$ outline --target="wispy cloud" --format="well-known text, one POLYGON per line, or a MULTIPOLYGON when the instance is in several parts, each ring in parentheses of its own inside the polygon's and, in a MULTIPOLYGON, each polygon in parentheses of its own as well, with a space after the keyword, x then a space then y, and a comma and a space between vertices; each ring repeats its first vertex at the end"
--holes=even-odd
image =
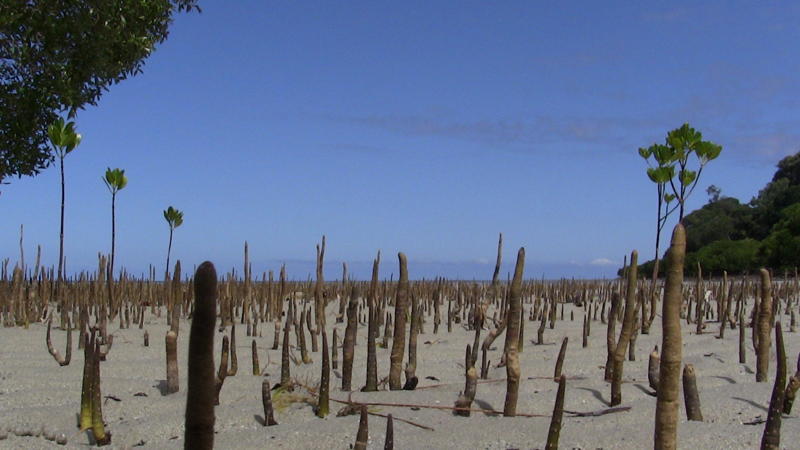
POLYGON ((613 266, 618 264, 607 258, 597 258, 592 260, 589 264, 595 266, 613 266))
POLYGON ((440 117, 431 117, 411 115, 378 115, 341 117, 336 120, 344 121, 375 128, 379 128, 406 135, 439 136, 459 139, 498 142, 517 142, 529 140, 532 131, 531 124, 520 121, 492 120, 456 121, 440 117))
MULTIPOLYGON (((544 151, 554 144, 564 144, 563 149, 587 154, 599 151, 627 151, 656 142, 662 142, 667 131, 687 121, 702 130, 705 137, 723 146, 726 155, 743 162, 773 165, 777 159, 800 151, 800 118, 789 118, 780 123, 770 122, 755 117, 739 104, 733 104, 721 97, 718 103, 711 96, 689 99, 683 106, 643 118, 611 117, 570 117, 540 116, 528 119, 498 119, 458 120, 445 115, 404 115, 392 114, 337 117, 329 119, 354 125, 378 129, 405 136, 450 139, 529 152, 544 151)), ((381 152, 379 146, 358 146, 360 152, 381 152)))
MULTIPOLYGON (((758 67, 743 67, 735 62, 715 59, 695 71, 702 89, 693 89, 680 96, 670 106, 651 108, 647 110, 615 113, 604 112, 603 108, 560 115, 541 111, 510 116, 477 114, 467 115, 445 108, 405 112, 382 112, 369 114, 341 113, 322 114, 321 118, 350 126, 372 128, 406 136, 448 139, 527 151, 537 151, 551 148, 553 144, 565 144, 563 148, 575 151, 617 150, 627 151, 662 140, 667 131, 687 121, 702 130, 706 137, 722 145, 727 153, 738 159, 774 163, 775 158, 797 151, 800 134, 800 117, 796 112, 800 106, 800 96, 792 95, 800 90, 800 80, 788 74, 767 72, 758 67), (780 114, 784 123, 774 123, 775 114, 780 114)), ((607 98, 612 111, 617 103, 628 101, 615 98, 607 98)), ((623 89, 614 96, 636 95, 623 89)))
POLYGON ((613 117, 569 117, 539 116, 530 118, 508 119, 485 118, 472 120, 461 120, 443 116, 384 114, 374 114, 363 116, 327 116, 331 120, 380 129, 407 136, 429 136, 492 144, 520 144, 529 145, 559 143, 607 144, 614 142, 617 146, 620 141, 630 136, 631 131, 653 126, 654 122, 648 119, 613 117))
POLYGON ((800 133, 782 130, 778 131, 766 131, 761 133, 743 134, 737 136, 733 144, 737 148, 748 149, 758 155, 771 159, 780 158, 800 151, 800 133))
POLYGON ((762 117, 769 116, 776 110, 786 109, 794 111, 800 104, 800 99, 791 93, 800 91, 800 81, 790 75, 778 74, 766 74, 756 68, 744 67, 737 63, 716 61, 711 63, 697 74, 703 81, 704 88, 695 92, 673 110, 671 114, 692 117, 701 117, 705 120, 735 124, 740 127, 751 127, 758 124, 762 117))

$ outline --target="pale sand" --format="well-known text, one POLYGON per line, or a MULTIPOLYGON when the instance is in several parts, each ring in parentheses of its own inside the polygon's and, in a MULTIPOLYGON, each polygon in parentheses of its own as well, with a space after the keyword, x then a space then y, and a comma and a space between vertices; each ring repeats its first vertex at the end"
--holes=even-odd
MULTIPOLYGON (((145 327, 150 333, 150 348, 143 347, 143 329, 118 329, 118 322, 108 327, 115 336, 113 347, 102 367, 102 395, 118 397, 121 401, 107 400, 103 406, 108 431, 113 432, 112 448, 126 448, 142 442, 145 448, 182 448, 189 324, 183 321, 179 341, 180 393, 163 397, 158 385, 165 379, 164 320, 146 315, 145 327)), ((1 448, 54 448, 59 446, 40 437, 16 437, 20 427, 67 434, 70 448, 86 448, 90 441, 87 433, 77 433, 76 416, 79 410, 83 354, 74 347, 72 364, 61 368, 45 350, 45 325, 35 323, 28 329, 0 327, 0 430, 9 429, 8 437, 0 442, 1 448)), ((699 336, 682 320, 684 350, 683 361, 695 366, 705 422, 688 422, 680 406, 679 447, 686 449, 758 448, 764 426, 742 424, 765 416, 775 376, 774 337, 769 382, 756 384, 754 371, 755 357, 747 329, 747 364, 738 364, 738 330, 726 330, 725 340, 715 339, 719 323, 708 323, 707 333, 699 336)), ((263 427, 256 418, 263 414, 260 395, 262 378, 251 375, 250 339, 245 334, 245 326, 237 326, 239 373, 225 381, 216 415, 215 448, 292 448, 347 449, 354 443, 359 416, 335 417, 341 405, 331 402, 331 415, 324 419, 316 418, 310 405, 298 403, 276 413, 277 426, 263 427)), ((557 386, 552 380, 527 377, 551 377, 562 336, 570 337, 563 373, 576 378, 567 383, 565 409, 583 411, 604 410, 611 388, 603 379, 606 325, 593 321, 589 348, 581 348, 582 309, 575 307, 575 321, 568 320, 572 306, 568 304, 564 320, 545 330, 546 345, 534 346, 538 322, 525 321, 525 347, 521 356, 522 380, 517 412, 551 414, 557 386)), ((550 418, 494 417, 475 412, 467 419, 442 410, 378 407, 373 409, 435 428, 434 432, 394 421, 394 440, 397 449, 469 449, 544 448, 550 418)), ((646 370, 649 351, 662 340, 659 318, 648 335, 640 335, 636 343, 636 362, 625 361, 622 405, 632 410, 593 418, 564 417, 560 448, 651 449, 656 401, 649 393, 646 370)), ((426 390, 365 393, 354 392, 353 400, 452 406, 464 384, 463 354, 474 333, 457 324, 451 334, 447 333, 446 321, 435 336, 431 317, 427 318, 424 333, 419 336, 417 373, 421 387, 437 383, 424 377, 433 376, 450 385, 426 390)), ((272 351, 273 327, 271 323, 261 326, 262 337, 256 338, 261 362, 272 384, 280 377, 280 350, 272 351)), ((475 406, 503 410, 505 381, 478 385, 475 406)), ((782 447, 800 448, 799 404, 791 416, 783 416, 782 447)), ((359 388, 365 383, 366 325, 360 324, 352 386, 359 388)), ((788 375, 794 372, 800 345, 798 333, 788 333, 788 317, 784 317, 788 375)), ((291 367, 293 376, 318 382, 321 353, 311 353, 315 364, 291 367)), ((386 419, 370 416, 370 448, 383 448, 386 419)), ((378 348, 379 379, 388 374, 389 350, 378 348)), ((338 374, 331 376, 331 398, 346 400, 338 374)), ((499 336, 489 357, 495 365, 499 360, 504 337, 499 336)), ((54 329, 54 344, 63 355, 66 333, 54 329)), ((505 378, 505 368, 491 368, 489 379, 505 378)), ((217 364, 223 334, 216 332, 217 364)), ((341 345, 345 324, 337 324, 341 345)), ((329 330, 335 320, 328 318, 329 330)))

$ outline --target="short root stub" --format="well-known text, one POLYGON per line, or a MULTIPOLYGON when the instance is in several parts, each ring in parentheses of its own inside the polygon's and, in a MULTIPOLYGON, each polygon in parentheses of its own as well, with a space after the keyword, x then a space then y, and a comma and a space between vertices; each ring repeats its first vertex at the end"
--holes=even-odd
POLYGON ((659 380, 660 360, 660 356, 658 350, 658 346, 655 346, 654 350, 650 353, 648 365, 648 383, 652 390, 657 392, 658 388, 659 380))
POLYGON ((476 394, 477 380, 477 372, 475 367, 470 367, 466 374, 465 389, 458 398, 455 403, 454 415, 469 417, 471 414, 471 406, 476 394))
POLYGON ((703 421, 699 396, 697 388, 696 376, 694 368, 692 364, 685 364, 682 377, 685 407, 688 421, 703 421))
POLYGON ((264 426, 272 426, 278 424, 274 417, 274 413, 271 395, 270 385, 268 380, 264 379, 262 382, 262 404, 264 411, 264 426))
POLYGON ((353 447, 354 450, 366 450, 368 442, 368 413, 366 405, 362 405, 360 411, 360 417, 358 429, 355 443, 353 447))

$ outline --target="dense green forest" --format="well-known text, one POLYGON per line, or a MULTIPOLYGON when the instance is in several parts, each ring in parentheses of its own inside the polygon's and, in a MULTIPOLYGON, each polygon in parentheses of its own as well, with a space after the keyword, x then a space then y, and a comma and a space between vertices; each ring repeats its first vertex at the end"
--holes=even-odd
MULTIPOLYGON (((720 275, 724 269, 730 274, 752 273, 761 267, 768 267, 779 273, 800 266, 800 152, 782 159, 777 165, 778 169, 769 183, 748 203, 743 203, 735 198, 722 196, 720 190, 713 186, 708 189, 709 201, 701 208, 685 216, 683 221, 687 231, 687 254, 686 265, 687 273, 694 274, 699 263, 704 274, 720 275)), ((652 275, 654 260, 639 265, 639 273, 646 277, 652 275)), ((663 259, 659 269, 659 275, 664 276, 663 259)))

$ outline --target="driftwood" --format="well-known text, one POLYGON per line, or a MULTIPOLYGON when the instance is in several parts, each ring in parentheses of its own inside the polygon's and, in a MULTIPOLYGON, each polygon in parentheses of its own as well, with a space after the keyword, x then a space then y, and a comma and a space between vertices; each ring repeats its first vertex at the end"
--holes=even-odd
MULTIPOLYGON (((367 406, 367 404, 349 401, 345 401, 329 398, 330 401, 346 404, 346 406, 336 413, 337 417, 359 414, 362 406, 367 406)), ((392 416, 392 420, 397 420, 407 424, 431 431, 436 431, 433 428, 408 420, 392 416)), ((367 414, 388 419, 389 415, 379 414, 381 413, 367 411, 367 414)))
POLYGON ((768 420, 765 418, 759 417, 751 421, 746 422, 742 422, 743 425, 756 425, 763 424, 768 420))
POLYGON ((627 411, 631 409, 631 407, 628 406, 624 407, 619 407, 609 408, 602 410, 590 412, 580 412, 576 411, 564 410, 564 413, 570 414, 572 418, 573 417, 594 417, 606 415, 608 414, 627 411))
MULTIPOLYGON (((329 398, 330 401, 347 405, 352 408, 346 408, 337 412, 337 416, 341 416, 358 413, 361 406, 376 406, 378 404, 357 402, 352 401, 352 393, 351 391, 347 401, 340 400, 333 398, 329 398), (356 412, 351 413, 351 410, 356 412)), ((431 431, 435 431, 433 428, 408 420, 392 416, 393 420, 397 420, 401 422, 427 430, 431 431)), ((318 396, 317 390, 300 382, 296 382, 294 383, 304 388, 313 396, 318 396)), ((366 411, 369 415, 378 416, 378 417, 387 418, 387 416, 379 413, 366 411)))
MULTIPOLYGON (((455 383, 442 383, 423 386, 419 386, 414 390, 422 390, 431 389, 448 386, 453 386, 462 385, 464 382, 457 382, 455 383)), ((477 384, 495 383, 504 382, 506 381, 506 378, 498 378, 494 379, 490 379, 478 380, 477 384)), ((525 378, 528 380, 552 380, 553 376, 531 376, 525 378)), ((566 380, 584 380, 588 378, 584 376, 568 376, 566 380)))
MULTIPOLYGON (((341 401, 343 400, 329 399, 338 403, 351 403, 359 405, 372 406, 397 407, 406 408, 434 409, 455 411, 454 410, 466 411, 468 408, 459 408, 451 406, 437 405, 411 404, 395 403, 373 402, 341 401)), ((489 414, 502 415, 503 411, 479 408, 469 408, 468 411, 481 412, 489 414)), ((552 417, 548 414, 529 414, 517 413, 517 416, 526 417, 552 417)), ((399 420, 396 416, 394 419, 399 420)))

